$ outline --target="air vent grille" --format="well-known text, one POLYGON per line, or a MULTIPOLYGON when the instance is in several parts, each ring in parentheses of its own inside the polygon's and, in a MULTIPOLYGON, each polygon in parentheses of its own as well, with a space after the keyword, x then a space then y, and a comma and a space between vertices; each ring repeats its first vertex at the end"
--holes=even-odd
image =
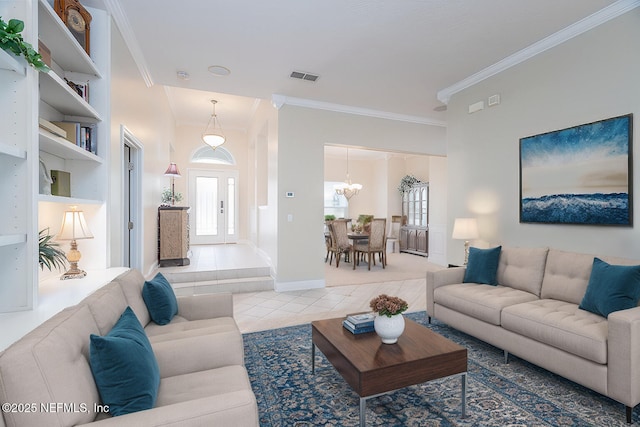
POLYGON ((313 82, 315 82, 319 77, 318 75, 314 75, 314 74, 296 71, 292 71, 290 75, 291 78, 299 79, 308 81, 313 82))

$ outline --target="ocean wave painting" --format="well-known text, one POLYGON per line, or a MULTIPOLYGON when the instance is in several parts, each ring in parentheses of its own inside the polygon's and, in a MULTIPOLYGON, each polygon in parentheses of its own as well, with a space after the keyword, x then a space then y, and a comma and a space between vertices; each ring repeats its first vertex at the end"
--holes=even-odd
POLYGON ((632 225, 631 175, 632 114, 520 139, 520 221, 530 223, 594 224, 601 225, 632 225))
POLYGON ((628 224, 629 216, 628 194, 624 193, 598 194, 569 194, 545 196, 538 198, 523 199, 521 217, 523 222, 563 223, 568 224, 613 224, 624 225, 628 224))

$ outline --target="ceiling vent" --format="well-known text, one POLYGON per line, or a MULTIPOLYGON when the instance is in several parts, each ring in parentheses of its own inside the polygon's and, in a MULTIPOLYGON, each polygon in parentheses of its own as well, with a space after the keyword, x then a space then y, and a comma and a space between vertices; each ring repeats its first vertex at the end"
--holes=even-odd
POLYGON ((318 75, 302 72, 297 71, 293 71, 290 75, 291 78, 299 79, 308 81, 312 82, 315 82, 319 77, 318 75))

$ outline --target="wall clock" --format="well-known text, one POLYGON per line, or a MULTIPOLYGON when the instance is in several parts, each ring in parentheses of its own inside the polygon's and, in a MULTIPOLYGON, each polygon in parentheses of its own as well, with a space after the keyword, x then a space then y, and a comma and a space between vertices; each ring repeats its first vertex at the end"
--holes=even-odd
POLYGON ((80 4, 78 0, 55 0, 54 5, 54 9, 74 37, 89 55, 90 53, 90 23, 92 18, 90 13, 80 4))

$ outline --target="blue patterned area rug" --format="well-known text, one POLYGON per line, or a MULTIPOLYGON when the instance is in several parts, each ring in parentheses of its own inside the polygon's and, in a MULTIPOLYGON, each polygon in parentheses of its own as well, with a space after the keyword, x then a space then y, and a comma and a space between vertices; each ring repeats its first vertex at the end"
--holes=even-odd
MULTIPOLYGON (((468 349, 467 418, 460 418, 460 378, 443 379, 410 387, 367 401, 366 426, 512 426, 626 426, 625 409, 623 405, 511 355, 509 364, 503 364, 503 351, 436 321, 430 325, 426 323, 425 312, 407 314, 407 316, 468 349)), ((267 427, 294 426, 357 426, 359 422, 359 397, 320 352, 316 351, 316 375, 311 373, 311 326, 307 325, 244 334, 245 360, 252 386, 257 398, 261 425, 267 427)), ((638 424, 638 413, 634 410, 633 421, 638 424)))

